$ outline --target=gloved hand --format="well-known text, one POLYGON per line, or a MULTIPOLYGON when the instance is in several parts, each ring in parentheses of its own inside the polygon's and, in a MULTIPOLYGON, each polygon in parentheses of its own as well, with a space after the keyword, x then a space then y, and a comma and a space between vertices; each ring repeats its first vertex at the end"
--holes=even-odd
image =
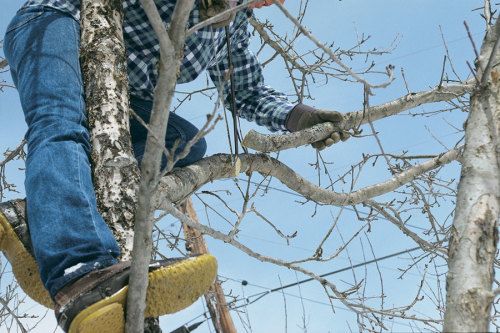
MULTIPOLYGON (((319 110, 303 104, 297 104, 291 111, 287 118, 286 125, 287 129, 291 132, 294 132, 308 128, 320 123, 329 122, 336 124, 340 123, 344 119, 341 113, 334 111, 327 111, 319 110)), ((347 140, 351 135, 347 132, 333 132, 331 136, 323 140, 313 143, 312 146, 317 149, 321 150, 338 142, 347 140)))
MULTIPOLYGON (((219 14, 228 10, 236 5, 236 1, 226 0, 201 0, 200 5, 200 17, 202 21, 209 19, 219 14)), ((215 22, 211 24, 213 28, 217 29, 228 25, 234 19, 235 13, 226 13, 225 15, 215 22)))
MULTIPOLYGON (((273 0, 262 0, 264 1, 259 1, 250 5, 249 6, 250 9, 256 8, 260 8, 264 6, 269 6, 273 4, 273 0)), ((285 0, 278 0, 282 3, 280 4, 283 4, 285 0)))

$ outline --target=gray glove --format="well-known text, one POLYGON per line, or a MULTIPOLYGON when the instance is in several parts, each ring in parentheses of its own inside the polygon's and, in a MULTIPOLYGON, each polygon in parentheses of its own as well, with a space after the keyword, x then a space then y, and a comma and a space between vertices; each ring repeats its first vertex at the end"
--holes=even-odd
MULTIPOLYGON (((200 16, 202 21, 212 18, 212 17, 221 13, 233 7, 230 5, 235 3, 227 0, 201 0, 200 7, 200 16)), ((217 29, 228 25, 235 17, 235 13, 231 13, 225 15, 217 21, 212 23, 211 26, 217 29)))
MULTIPOLYGON (((297 104, 291 111, 286 120, 286 127, 290 132, 294 132, 308 128, 320 123, 329 122, 337 124, 343 120, 343 117, 341 113, 334 111, 327 111, 319 110, 303 104, 297 104)), ((314 148, 321 150, 334 144, 341 140, 343 141, 347 140, 351 135, 347 132, 333 132, 330 137, 312 144, 314 148)))

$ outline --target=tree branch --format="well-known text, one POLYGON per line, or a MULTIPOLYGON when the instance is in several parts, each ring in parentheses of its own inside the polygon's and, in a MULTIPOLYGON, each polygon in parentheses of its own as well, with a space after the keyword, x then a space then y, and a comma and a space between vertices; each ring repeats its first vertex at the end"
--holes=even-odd
POLYGON ((235 238, 220 232, 208 226, 197 223, 177 209, 169 199, 164 199, 161 208, 178 219, 184 224, 203 233, 233 246, 248 255, 260 261, 274 264, 280 266, 285 267, 304 274, 317 281, 322 285, 330 289, 333 293, 335 298, 358 315, 362 316, 369 321, 375 322, 383 327, 383 324, 370 316, 373 313, 400 317, 425 322, 434 320, 428 319, 421 319, 414 316, 409 316, 404 313, 409 307, 379 310, 369 307, 360 302, 351 301, 348 297, 350 292, 343 292, 339 290, 335 284, 309 270, 295 264, 290 263, 283 260, 267 256, 254 251, 238 241, 235 238), (401 311, 401 314, 396 313, 401 311))
POLYGON ((463 84, 437 87, 429 91, 408 94, 402 97, 387 103, 369 108, 365 113, 363 110, 345 113, 343 122, 340 126, 336 126, 331 123, 323 123, 307 129, 293 133, 265 135, 252 130, 246 135, 243 141, 243 145, 254 150, 262 152, 274 152, 309 144, 325 139, 330 136, 333 132, 356 128, 363 124, 368 123, 368 119, 374 121, 391 116, 427 103, 441 102, 452 100, 467 93, 472 91, 473 87, 470 81, 463 84))
POLYGON ((169 110, 172 100, 180 66, 185 36, 187 21, 195 0, 178 1, 175 6, 168 34, 165 28, 163 22, 153 0, 141 0, 142 5, 159 41, 160 47, 160 61, 158 81, 155 88, 153 106, 144 156, 141 165, 141 178, 139 187, 138 200, 134 229, 134 243, 129 285, 129 292, 127 298, 127 310, 126 333, 142 333, 144 329, 144 322, 136 319, 144 317, 146 293, 148 282, 147 277, 152 248, 152 236, 153 214, 151 199, 159 180, 161 162, 164 149, 164 142, 169 115, 169 110))
MULTIPOLYGON (((326 204, 338 206, 352 205, 357 204, 374 197, 390 192, 422 174, 457 159, 460 154, 460 149, 453 149, 432 159, 412 167, 396 175, 384 182, 366 187, 351 193, 339 193, 322 188, 313 184, 299 175, 295 171, 276 159, 262 154, 255 155, 251 154, 244 154, 239 156, 241 160, 241 171, 248 174, 255 171, 265 176, 277 177, 284 185, 302 195, 307 199, 320 204, 326 204)), ((181 201, 205 184, 220 179, 234 177, 234 169, 231 162, 231 155, 223 154, 218 154, 199 161, 189 166, 175 170, 161 180, 153 201, 153 206, 157 208, 161 207, 162 201, 166 199, 175 203, 181 201)))
POLYGON ((297 18, 293 15, 278 1, 274 0, 274 4, 279 7, 279 8, 283 13, 301 32, 305 36, 313 42, 316 46, 322 50, 339 66, 352 77, 358 82, 369 88, 384 88, 388 86, 394 79, 392 75, 392 72, 388 71, 389 79, 385 82, 380 84, 374 85, 371 84, 359 75, 353 71, 350 67, 344 64, 335 54, 331 49, 321 42, 307 29, 301 24, 297 18))

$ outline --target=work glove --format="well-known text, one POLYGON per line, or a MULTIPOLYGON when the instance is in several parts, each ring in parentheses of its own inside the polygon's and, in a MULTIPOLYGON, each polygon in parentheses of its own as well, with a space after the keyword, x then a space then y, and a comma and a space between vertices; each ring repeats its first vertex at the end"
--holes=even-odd
MULTIPOLYGON (((236 0, 201 0, 200 5, 200 17, 202 21, 209 19, 219 14, 232 8, 236 5, 236 0)), ((236 13, 227 13, 217 21, 210 24, 216 29, 226 26, 234 19, 236 13)))
MULTIPOLYGON (((319 110, 303 104, 297 104, 291 111, 286 120, 286 127, 290 132, 294 132, 312 127, 312 126, 326 122, 330 122, 337 126, 344 119, 341 113, 334 111, 327 111, 319 110)), ((334 132, 326 139, 312 143, 312 146, 317 149, 321 150, 341 141, 347 140, 351 135, 347 132, 341 131, 343 132, 334 132)))
MULTIPOLYGON (((254 8, 260 8, 264 6, 269 6, 273 4, 273 0, 266 0, 262 1, 259 1, 250 5, 249 4, 249 8, 253 9, 254 8)), ((281 4, 283 4, 285 0, 279 0, 281 4)))

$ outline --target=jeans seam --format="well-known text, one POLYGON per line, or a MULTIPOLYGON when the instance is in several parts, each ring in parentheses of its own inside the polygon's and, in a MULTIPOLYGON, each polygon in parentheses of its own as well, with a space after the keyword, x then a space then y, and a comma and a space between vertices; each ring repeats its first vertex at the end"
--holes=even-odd
MULTIPOLYGON (((89 136, 89 140, 90 138, 90 131, 87 127, 86 118, 86 107, 84 99, 84 90, 83 75, 79 61, 77 61, 77 64, 78 70, 80 74, 78 77, 79 84, 80 88, 79 99, 79 105, 81 110, 83 110, 84 111, 80 113, 80 116, 79 123, 85 123, 85 128, 86 126, 89 136)), ((80 45, 79 30, 77 24, 71 24, 71 28, 74 35, 73 36, 75 39, 76 44, 80 45)), ((83 134, 82 133, 78 133, 79 137, 85 140, 85 138, 83 134)))
POLYGON ((83 189, 82 187, 81 176, 80 159, 80 155, 78 153, 78 146, 76 143, 75 148, 75 152, 77 156, 77 160, 78 176, 79 189, 85 199, 87 206, 87 210, 89 211, 91 220, 92 222, 94 231, 97 236, 98 237, 101 244, 100 245, 105 251, 105 252, 109 253, 109 249, 107 249, 101 236, 96 225, 96 223, 93 212, 92 211, 92 206, 89 198, 87 194, 83 189))

